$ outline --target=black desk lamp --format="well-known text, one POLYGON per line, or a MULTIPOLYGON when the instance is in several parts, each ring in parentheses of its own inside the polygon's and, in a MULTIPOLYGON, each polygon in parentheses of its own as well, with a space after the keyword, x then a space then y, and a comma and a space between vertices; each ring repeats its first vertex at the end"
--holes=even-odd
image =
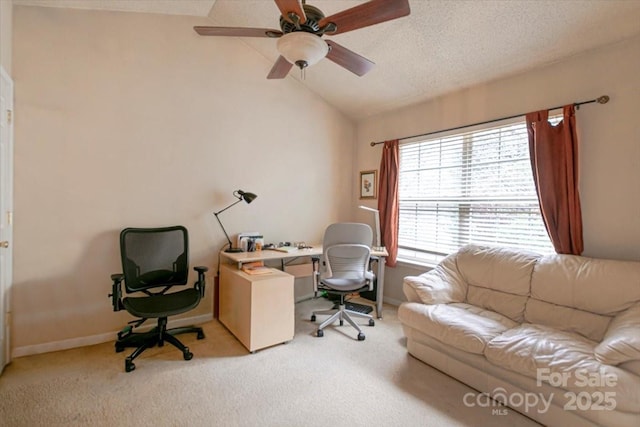
POLYGON ((242 248, 234 248, 230 238, 218 216, 221 213, 242 201, 244 201, 247 203, 251 203, 258 196, 249 192, 245 192, 241 190, 237 190, 232 193, 238 200, 233 203, 225 208, 217 212, 213 212, 227 239, 230 247, 226 249, 225 252, 234 252, 232 253, 242 252, 242 248))

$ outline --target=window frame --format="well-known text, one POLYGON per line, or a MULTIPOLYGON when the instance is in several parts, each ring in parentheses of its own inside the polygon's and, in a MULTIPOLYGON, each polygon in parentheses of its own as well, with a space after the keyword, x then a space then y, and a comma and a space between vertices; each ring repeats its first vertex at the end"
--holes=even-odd
MULTIPOLYGON (((428 134, 404 139, 400 141, 399 190, 398 195, 400 207, 405 199, 401 197, 402 188, 400 184, 402 179, 403 170, 402 161, 402 149, 410 145, 423 144, 439 140, 440 148, 442 148, 443 140, 449 138, 462 137, 463 156, 467 155, 472 148, 473 142, 472 134, 495 131, 515 126, 524 127, 524 138, 526 138, 526 124, 524 116, 521 116, 493 122, 457 128, 452 130, 428 134)), ((401 234, 399 229, 398 238, 398 261, 403 263, 432 266, 436 264, 451 252, 439 251, 434 248, 427 250, 408 246, 401 244, 401 234)), ((539 204, 532 175, 531 176, 535 198, 527 197, 513 198, 521 202, 529 198, 528 203, 534 202, 549 245, 542 250, 531 247, 521 247, 526 250, 537 252, 542 254, 554 253, 553 246, 546 231, 539 208, 539 204)), ((468 180, 470 176, 468 172, 473 157, 467 156, 463 162, 467 164, 463 170, 467 171, 463 180, 468 180)), ((557 113, 549 115, 549 121, 555 125, 562 120, 562 113, 557 113)), ((402 212, 399 212, 399 228, 402 229, 402 212)), ((432 202, 437 204, 436 200, 445 201, 440 197, 434 197, 432 202)), ((530 158, 528 152, 528 137, 527 140, 527 161, 530 165, 530 158)), ((459 240, 460 247, 470 243, 459 240)), ((471 205, 467 205, 467 215, 469 214, 471 205)), ((458 226, 466 221, 458 221, 458 226)), ((457 233, 458 238, 463 235, 461 233, 457 233)), ((459 216, 465 214, 461 211, 459 216)), ((508 203, 508 198, 503 200, 508 203)), ((439 170, 443 169, 441 164, 439 170)), ((493 202, 501 199, 497 198, 493 202)), ((463 206, 463 202, 458 205, 463 206)))

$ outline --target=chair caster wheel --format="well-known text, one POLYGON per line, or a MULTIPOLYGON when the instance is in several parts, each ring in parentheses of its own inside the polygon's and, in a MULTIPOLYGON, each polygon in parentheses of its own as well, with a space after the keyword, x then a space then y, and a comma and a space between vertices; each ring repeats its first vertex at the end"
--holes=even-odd
POLYGON ((316 316, 314 315, 312 315, 310 319, 311 322, 315 322, 316 320, 316 316))
POLYGON ((115 345, 115 350, 118 354, 119 353, 124 351, 124 347, 116 346, 115 345))
POLYGON ((340 323, 340 326, 343 326, 344 325, 344 321, 341 319, 339 323, 340 323))
POLYGON ((374 325, 375 327, 375 321, 373 319, 369 319, 369 326, 373 327, 374 325))
POLYGON ((193 357, 193 353, 192 353, 187 349, 183 352, 183 356, 184 360, 191 360, 193 357))
POLYGON ((135 370, 135 365, 131 360, 127 359, 125 361, 125 371, 128 372, 135 370))
POLYGON ((200 331, 200 332, 197 333, 197 339, 200 340, 205 338, 205 337, 204 333, 200 331))
POLYGON ((365 336, 364 333, 359 333, 357 337, 359 341, 361 341, 365 340, 365 336))
POLYGON ((317 330, 316 336, 319 337, 323 337, 324 333, 323 330, 317 330))

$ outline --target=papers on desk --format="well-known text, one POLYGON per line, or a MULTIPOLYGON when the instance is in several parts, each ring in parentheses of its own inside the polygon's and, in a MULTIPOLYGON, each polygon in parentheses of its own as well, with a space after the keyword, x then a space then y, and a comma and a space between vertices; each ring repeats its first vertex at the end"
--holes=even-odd
POLYGON ((257 262, 247 263, 242 266, 242 270, 246 273, 252 275, 265 274, 269 274, 273 271, 268 267, 264 266, 264 263, 260 261, 257 262))
POLYGON ((266 274, 271 274, 272 272, 270 268, 268 267, 263 266, 259 266, 257 267, 243 267, 243 272, 244 272, 251 275, 266 274))
POLYGON ((277 247, 273 248, 273 250, 289 253, 298 251, 298 248, 294 246, 284 246, 280 247, 277 247))

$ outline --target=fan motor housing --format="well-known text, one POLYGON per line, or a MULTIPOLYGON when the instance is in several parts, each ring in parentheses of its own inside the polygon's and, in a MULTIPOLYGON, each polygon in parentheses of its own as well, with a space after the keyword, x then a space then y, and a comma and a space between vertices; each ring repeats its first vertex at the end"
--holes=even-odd
POLYGON ((320 27, 319 23, 325 16, 321 10, 313 6, 304 3, 303 7, 306 17, 306 21, 302 24, 297 25, 284 18, 282 15, 280 18, 280 26, 283 33, 287 34, 296 31, 303 31, 315 34, 321 35, 323 31, 320 27))

